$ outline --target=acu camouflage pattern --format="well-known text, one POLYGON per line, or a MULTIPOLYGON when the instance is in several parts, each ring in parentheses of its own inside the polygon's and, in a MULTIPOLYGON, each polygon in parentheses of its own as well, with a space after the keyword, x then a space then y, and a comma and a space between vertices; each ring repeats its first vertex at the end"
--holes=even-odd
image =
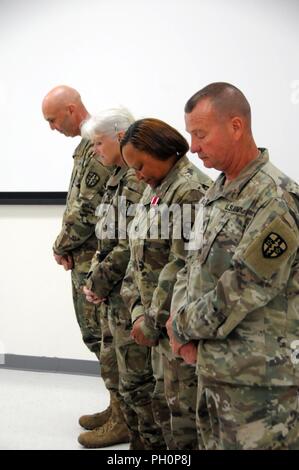
POLYGON ((105 168, 94 156, 92 143, 83 138, 75 150, 73 157, 74 165, 68 192, 65 212, 63 218, 62 229, 55 242, 53 249, 57 255, 72 255, 74 262, 74 267, 72 271, 72 285, 74 309, 84 342, 88 348, 99 356, 100 350, 101 332, 98 317, 98 307, 86 301, 86 298, 82 291, 85 277, 89 270, 91 261, 96 249, 97 241, 95 234, 95 226, 96 222, 95 211, 103 195, 105 184, 109 176, 110 169, 105 168))
POLYGON ((194 228, 194 240, 197 244, 190 253, 186 266, 179 274, 172 302, 172 309, 175 313, 173 325, 175 334, 180 341, 198 340, 197 371, 199 375, 199 387, 198 424, 205 448, 287 448, 299 447, 298 403, 299 365, 292 362, 292 342, 299 338, 299 264, 298 260, 299 222, 299 189, 297 184, 283 174, 268 161, 268 152, 261 148, 259 157, 248 165, 235 180, 224 186, 225 177, 222 173, 203 199, 194 228), (213 430, 207 426, 208 419, 213 425, 213 430))
POLYGON ((183 238, 181 230, 179 236, 175 238, 176 213, 170 214, 169 221, 169 238, 161 238, 162 227, 161 222, 165 217, 164 209, 158 213, 158 233, 156 238, 150 237, 150 229, 152 221, 150 214, 151 202, 155 196, 159 196, 159 204, 165 204, 164 208, 169 208, 173 204, 177 204, 180 209, 185 204, 192 208, 190 212, 190 229, 194 220, 196 205, 211 184, 211 180, 196 167, 184 156, 176 164, 163 181, 160 186, 153 189, 148 186, 140 202, 147 210, 138 209, 130 230, 130 239, 131 257, 126 276, 124 280, 121 293, 126 303, 130 309, 133 321, 142 315, 146 318, 142 327, 145 335, 159 342, 158 350, 154 353, 152 363, 155 376, 159 376, 159 369, 162 362, 164 369, 164 391, 159 380, 156 384, 153 401, 156 417, 164 417, 160 423, 166 435, 169 428, 169 419, 165 412, 165 399, 167 399, 172 417, 172 434, 168 441, 175 440, 176 449, 183 449, 194 448, 196 444, 195 410, 196 394, 196 376, 194 367, 184 364, 181 360, 174 357, 169 346, 165 325, 169 316, 172 294, 177 272, 184 266, 187 253, 185 245, 187 240, 183 238), (143 235, 138 238, 138 233, 143 235))
POLYGON ((244 169, 236 180, 224 186, 224 174, 220 176, 202 201, 199 215, 203 221, 203 233, 199 235, 199 248, 189 255, 188 268, 179 274, 171 309, 177 312, 174 323, 179 338, 186 341, 199 339, 198 356, 198 371, 201 375, 225 382, 245 385, 274 386, 286 386, 299 385, 299 367, 291 362, 291 342, 299 338, 299 265, 298 261, 299 223, 299 186, 284 175, 269 162, 267 150, 262 149, 261 155, 244 169), (271 258, 263 256, 264 244, 271 233, 277 233, 287 243, 287 250, 279 249, 280 255, 271 258))
POLYGON ((298 420, 299 410, 298 387, 255 387, 220 383, 204 379, 199 384, 199 399, 197 416, 199 433, 199 448, 209 450, 298 450, 299 446, 298 420))
POLYGON ((163 356, 160 351, 158 346, 151 348, 151 356, 152 364, 154 365, 153 370, 155 381, 154 393, 152 399, 152 407, 156 423, 158 423, 162 431, 165 442, 168 450, 175 450, 177 446, 173 438, 173 435, 171 427, 171 416, 169 407, 167 402, 164 377, 164 372, 163 356))
POLYGON ((126 228, 120 226, 118 217, 122 210, 128 225, 134 216, 127 216, 127 212, 133 205, 138 203, 144 190, 145 184, 136 179, 135 170, 124 168, 117 168, 107 183, 105 195, 99 208, 99 220, 95 231, 98 237, 98 249, 93 259, 86 283, 88 287, 100 297, 107 300, 101 305, 100 318, 103 333, 102 337, 101 366, 102 376, 108 389, 116 393, 120 401, 131 436, 131 441, 137 438, 141 439, 145 449, 164 449, 163 439, 159 428, 154 421, 151 403, 151 398, 154 386, 154 378, 152 373, 150 348, 137 345, 130 335, 132 325, 130 314, 119 293, 126 270, 130 256, 127 234, 120 231, 126 228), (114 221, 114 237, 107 236, 111 220, 114 221), (126 198, 126 205, 120 207, 121 196, 126 198), (112 212, 115 217, 111 217, 112 212))
POLYGON ((99 307, 87 301, 82 289, 85 283, 86 275, 87 274, 78 272, 76 269, 72 269, 72 289, 73 303, 77 321, 81 331, 83 341, 90 351, 95 353, 100 360, 101 339, 102 337, 101 326, 99 315, 99 307))
POLYGON ((75 269, 79 272, 83 272, 88 273, 91 260, 97 248, 97 240, 95 234, 95 226, 97 219, 95 213, 96 209, 100 202, 104 193, 105 185, 111 172, 98 161, 93 151, 93 143, 83 138, 75 150, 73 157, 74 161, 74 165, 68 192, 65 211, 63 217, 62 229, 55 242, 53 249, 56 254, 61 255, 72 255, 74 262, 75 269))

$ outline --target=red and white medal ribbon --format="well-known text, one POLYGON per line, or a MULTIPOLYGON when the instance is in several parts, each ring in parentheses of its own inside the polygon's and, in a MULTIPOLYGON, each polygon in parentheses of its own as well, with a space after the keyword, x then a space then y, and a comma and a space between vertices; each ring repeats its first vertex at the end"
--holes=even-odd
POLYGON ((157 205, 160 199, 159 196, 156 195, 152 197, 151 201, 151 205, 157 205))

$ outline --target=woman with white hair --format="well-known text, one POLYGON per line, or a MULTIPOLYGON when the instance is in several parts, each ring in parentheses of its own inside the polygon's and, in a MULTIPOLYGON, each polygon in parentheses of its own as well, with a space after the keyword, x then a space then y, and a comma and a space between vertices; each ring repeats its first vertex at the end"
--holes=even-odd
MULTIPOLYGON (((106 191, 97 212, 99 218, 96 228, 96 233, 98 240, 98 250, 93 259, 84 290, 87 300, 102 306, 99 319, 102 331, 102 343, 100 360, 101 366, 101 374, 112 397, 112 403, 120 402, 123 410, 129 431, 130 441, 130 449, 143 449, 150 450, 166 448, 160 428, 155 422, 152 410, 152 395, 155 383, 152 372, 150 348, 136 344, 130 335, 132 325, 130 314, 120 295, 120 290, 130 256, 126 227, 134 216, 133 205, 138 203, 145 188, 145 183, 137 180, 134 170, 128 168, 122 158, 120 150, 120 140, 134 119, 126 108, 118 108, 105 111, 98 115, 89 118, 82 126, 81 134, 93 142, 95 152, 105 166, 115 166, 115 170, 106 185, 106 191)), ((110 419, 102 427, 79 435, 79 442, 86 447, 101 447, 109 445, 109 439, 115 443, 115 434, 119 434, 119 442, 124 442, 121 435, 125 436, 125 430, 120 432, 120 422, 118 414, 112 411, 110 419)))

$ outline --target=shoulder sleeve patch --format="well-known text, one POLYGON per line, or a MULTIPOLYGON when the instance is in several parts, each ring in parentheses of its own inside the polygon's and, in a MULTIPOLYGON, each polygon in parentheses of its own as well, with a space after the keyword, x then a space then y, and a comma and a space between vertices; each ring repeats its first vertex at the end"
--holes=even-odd
POLYGON ((278 216, 271 222, 247 248, 242 258, 246 265, 259 276, 268 279, 276 272, 277 272, 280 267, 298 248, 298 237, 292 229, 278 216))
POLYGON ((90 188, 94 187, 100 180, 100 176, 96 173, 91 171, 87 174, 86 179, 86 186, 90 188))

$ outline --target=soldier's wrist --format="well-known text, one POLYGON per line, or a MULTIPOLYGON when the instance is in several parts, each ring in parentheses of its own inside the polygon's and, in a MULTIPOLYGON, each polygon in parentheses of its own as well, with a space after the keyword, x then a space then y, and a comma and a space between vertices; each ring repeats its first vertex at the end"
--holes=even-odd
POLYGON ((131 316, 132 322, 133 323, 139 318, 143 316, 144 316, 144 307, 142 305, 138 305, 133 308, 131 316))

